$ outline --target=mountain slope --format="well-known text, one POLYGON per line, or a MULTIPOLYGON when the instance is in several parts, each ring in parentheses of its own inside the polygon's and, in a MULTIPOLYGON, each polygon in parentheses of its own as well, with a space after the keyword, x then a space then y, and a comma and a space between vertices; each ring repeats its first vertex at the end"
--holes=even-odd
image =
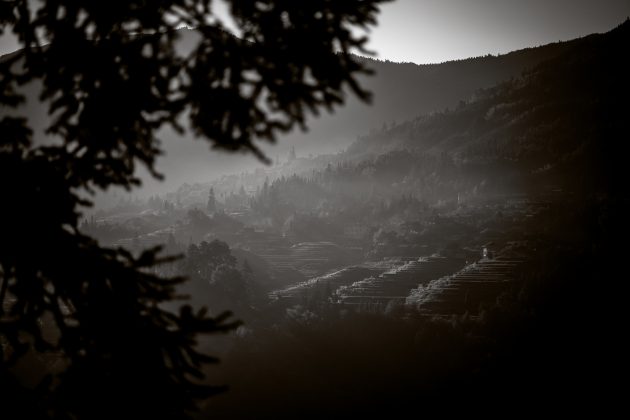
MULTIPOLYGON (((524 70, 559 54, 581 39, 513 52, 499 57, 489 56, 431 65, 386 62, 365 58, 375 75, 363 78, 363 85, 373 93, 373 102, 368 105, 349 96, 345 105, 331 114, 325 113, 307 120, 308 132, 296 130, 280 138, 277 145, 265 145, 263 149, 271 159, 284 158, 294 145, 299 155, 330 153, 338 151, 350 145, 357 135, 395 121, 402 121, 419 114, 456 106, 460 100, 471 98, 477 90, 490 87, 500 82, 520 75, 524 70)), ((153 192, 171 190, 185 182, 207 181, 223 173, 236 173, 263 165, 252 157, 210 152, 204 143, 193 141, 190 137, 180 138, 174 133, 167 133, 163 136, 166 155, 158 161, 158 166, 166 175, 166 182, 160 185, 148 179, 145 184, 152 187, 153 192)))
POLYGON ((572 188, 601 186, 605 183, 615 182, 627 156, 628 123, 630 90, 630 20, 605 35, 588 37, 571 45, 560 54, 540 64, 517 79, 510 80, 481 93, 477 99, 454 110, 416 118, 363 137, 347 150, 346 157, 356 159, 362 156, 377 155, 389 150, 406 149, 421 153, 449 153, 459 164, 481 164, 489 162, 507 162, 523 171, 572 188))
MULTIPOLYGON (((281 138, 278 145, 264 147, 270 157, 284 156, 291 146, 295 145, 299 155, 324 153, 340 150, 350 144, 358 134, 380 127, 384 122, 403 121, 419 114, 456 106, 459 101, 471 98, 477 90, 493 86, 500 82, 520 75, 524 70, 550 58, 557 56, 573 46, 602 35, 595 35, 586 38, 522 50, 499 56, 488 56, 430 65, 417 65, 409 63, 396 63, 365 59, 374 70, 376 75, 364 79, 364 86, 373 92, 374 98, 372 105, 363 104, 353 98, 348 98, 346 105, 332 113, 308 120, 309 131, 305 133, 295 131, 281 138)), ((262 164, 252 157, 215 152, 209 152, 206 142, 196 141, 190 136, 182 137, 171 131, 165 131, 160 134, 165 155, 158 159, 158 169, 166 175, 166 182, 160 183, 145 176, 144 191, 149 194, 171 190, 185 182, 206 181, 226 172, 239 172, 262 164)), ((41 137, 47 122, 46 109, 37 101, 36 86, 26 86, 26 92, 29 99, 26 105, 20 112, 29 116, 41 137)), ((189 48, 194 41, 192 32, 183 30, 182 42, 183 48, 189 48)), ((0 117, 7 111, 0 109, 0 117)))

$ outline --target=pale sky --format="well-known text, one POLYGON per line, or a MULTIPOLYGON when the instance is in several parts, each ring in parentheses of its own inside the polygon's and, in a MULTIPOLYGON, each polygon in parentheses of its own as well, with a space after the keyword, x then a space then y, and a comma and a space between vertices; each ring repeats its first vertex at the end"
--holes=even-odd
MULTIPOLYGON (((606 32, 624 21, 630 14, 630 0, 398 0, 383 6, 379 21, 379 26, 372 31, 370 48, 378 53, 377 57, 394 61, 408 61, 418 63, 434 63, 489 54, 506 53, 517 49, 570 39, 597 32, 606 32)), ((0 38, 0 54, 14 51, 17 47, 14 39, 5 36, 0 38)))
POLYGON ((505 53, 519 49, 575 38, 593 33, 609 31, 630 16, 630 0, 398 0, 383 6, 379 21, 379 27, 373 30, 370 47, 377 52, 379 58, 395 61, 408 61, 418 63, 434 63, 489 54, 505 53))

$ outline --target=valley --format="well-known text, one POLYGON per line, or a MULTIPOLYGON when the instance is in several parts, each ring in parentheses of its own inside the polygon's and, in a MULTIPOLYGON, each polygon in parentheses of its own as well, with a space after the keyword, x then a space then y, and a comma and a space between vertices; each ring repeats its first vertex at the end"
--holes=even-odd
MULTIPOLYGON (((230 384, 231 391, 203 403, 201 418, 272 418, 277 412, 291 418, 305 418, 304 407, 318 407, 332 418, 388 412, 391 406, 408 408, 417 398, 427 403, 471 402, 491 395, 509 401, 539 388, 541 394, 553 393, 555 384, 539 379, 551 371, 561 383, 599 342, 581 328, 582 312, 605 314, 610 297, 590 299, 589 293, 606 293, 622 256, 613 239, 627 239, 628 193, 625 178, 628 121, 630 20, 610 32, 510 53, 426 66, 369 60, 378 75, 367 84, 376 94, 373 108, 351 102, 336 114, 319 118, 308 133, 291 133, 279 143, 267 166, 203 160, 195 147, 173 144, 174 138, 166 138, 162 169, 169 181, 157 187, 85 195, 95 206, 83 206, 78 230, 102 246, 141 260, 149 251, 158 249, 162 261, 142 267, 143 273, 176 279, 176 298, 163 306, 169 314, 207 313, 219 319, 236 318, 233 331, 220 338, 206 336, 193 344, 204 352, 218 355, 222 363, 203 372, 207 377, 230 384), (342 412, 352 406, 358 412, 342 412)), ((30 362, 48 372, 60 368, 60 355, 54 353, 30 362)), ((40 328, 51 335, 51 320, 45 319, 40 328)), ((579 380, 566 386, 579 395, 579 380)), ((14 299, 6 299, 7 308, 20 304, 14 299)), ((40 233, 28 231, 35 244, 40 233)), ((47 203, 38 203, 44 215, 47 203)))

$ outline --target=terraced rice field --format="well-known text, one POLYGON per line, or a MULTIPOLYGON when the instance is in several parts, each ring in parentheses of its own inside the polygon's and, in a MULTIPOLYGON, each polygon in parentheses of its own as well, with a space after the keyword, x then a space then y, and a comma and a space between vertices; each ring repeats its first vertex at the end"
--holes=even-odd
POLYGON ((468 265, 453 275, 445 276, 413 290, 405 300, 406 304, 415 306, 421 315, 434 316, 449 316, 453 314, 462 314, 467 312, 472 315, 478 315, 482 304, 491 303, 516 280, 519 266, 524 263, 523 259, 505 256, 494 259, 483 259, 475 263, 468 265))
POLYGON ((375 276, 367 277, 361 280, 339 288, 335 292, 337 302, 349 305, 380 304, 385 304, 393 300, 404 303, 411 290, 447 274, 455 272, 465 265, 465 259, 452 258, 436 255, 431 256, 418 258, 375 276))

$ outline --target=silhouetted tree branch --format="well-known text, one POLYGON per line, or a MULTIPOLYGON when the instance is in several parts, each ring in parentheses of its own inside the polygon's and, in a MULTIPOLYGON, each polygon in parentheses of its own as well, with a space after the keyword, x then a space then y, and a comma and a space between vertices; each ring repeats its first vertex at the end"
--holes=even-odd
POLYGON ((357 83, 357 76, 368 71, 350 52, 363 50, 365 39, 352 30, 374 25, 379 4, 386 0, 226 1, 240 36, 230 35, 215 14, 212 1, 178 0, 85 2, 56 0, 41 1, 11 0, 0 3, 0 31, 12 30, 24 48, 0 59, 0 178, 5 199, 0 206, 0 281, 2 285, 0 321, 0 390, 5 414, 16 408, 22 418, 115 418, 123 412, 145 418, 184 417, 195 409, 195 401, 221 390, 202 385, 202 367, 217 360, 197 351, 196 335, 230 331, 236 326, 227 313, 214 318, 185 306, 178 314, 165 310, 163 304, 175 298, 175 287, 183 278, 162 279, 145 270, 158 262, 155 249, 136 257, 123 250, 104 249, 77 229, 81 206, 90 205, 85 193, 115 185, 130 188, 140 183, 135 170, 142 164, 156 177, 155 159, 161 152, 157 131, 168 125, 180 133, 191 131, 214 147, 232 151, 249 151, 265 159, 256 142, 270 141, 297 125, 304 127, 307 113, 333 109, 344 101, 346 88, 365 101, 370 97, 357 83), (35 141, 29 122, 10 111, 24 102, 24 88, 41 89, 39 99, 47 106, 50 122, 45 132, 54 142, 35 141), (189 48, 178 48, 179 26, 187 25, 197 41, 189 48), (47 365, 51 359, 56 361, 54 369, 47 365), (26 363, 28 375, 21 374, 26 363))

